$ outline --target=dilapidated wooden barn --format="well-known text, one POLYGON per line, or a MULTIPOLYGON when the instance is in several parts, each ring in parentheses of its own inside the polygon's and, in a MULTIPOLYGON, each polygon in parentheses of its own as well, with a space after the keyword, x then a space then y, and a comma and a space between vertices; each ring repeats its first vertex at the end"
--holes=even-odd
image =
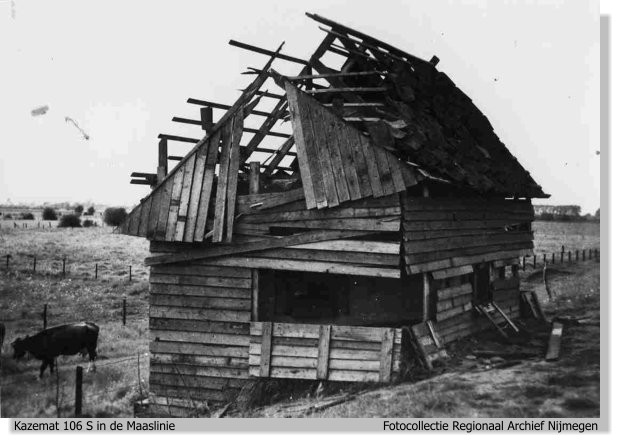
POLYGON ((249 379, 263 377, 349 381, 390 382, 398 376, 406 358, 421 357, 429 366, 444 344, 496 324, 504 334, 519 314, 518 259, 533 250, 531 199, 547 196, 499 139, 487 118, 447 75, 437 69, 437 56, 427 61, 357 31, 317 15, 306 14, 321 25, 325 36, 308 60, 234 41, 230 44, 270 57, 263 68, 249 68, 248 75, 256 76, 232 106, 191 98, 188 102, 202 106, 199 119, 173 117, 175 122, 198 126, 206 134, 200 139, 160 135, 158 173, 136 173, 134 182, 151 185, 153 191, 136 206, 120 229, 122 233, 149 239, 151 355, 150 384, 156 403, 181 415, 203 403, 229 403, 249 379), (168 141, 194 143, 194 147, 184 156, 168 156, 168 141), (278 73, 299 64, 292 76, 278 73), (224 113, 215 121, 213 109, 224 113), (169 172, 168 161, 179 161, 169 172))

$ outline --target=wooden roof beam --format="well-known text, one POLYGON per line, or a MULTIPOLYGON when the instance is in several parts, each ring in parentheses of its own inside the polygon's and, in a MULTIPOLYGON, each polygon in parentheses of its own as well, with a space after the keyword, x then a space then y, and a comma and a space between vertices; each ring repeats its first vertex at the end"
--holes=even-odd
POLYGON ((292 155, 297 156, 297 154, 288 152, 294 144, 294 137, 290 136, 281 146, 276 152, 276 153, 266 168, 265 171, 266 176, 271 175, 278 166, 280 162, 284 159, 286 155, 292 155))
POLYGON ((285 77, 290 81, 300 81, 310 79, 324 79, 336 77, 352 77, 365 76, 382 75, 386 75, 386 72, 376 71, 363 71, 361 72, 344 72, 332 73, 309 75, 289 76, 285 77))
MULTIPOLYGON (((249 133, 259 134, 263 133, 264 137, 267 136, 271 136, 284 138, 288 138, 290 134, 280 132, 272 131, 267 131, 263 132, 259 129, 244 127, 242 131, 249 133)), ((171 121, 175 122, 193 125, 201 126, 201 120, 196 120, 178 117, 173 117, 171 121)), ((170 140, 183 141, 192 142, 193 138, 180 139, 176 139, 185 137, 178 137, 171 135, 160 134, 158 138, 164 138, 170 140)), ((277 120, 281 118, 277 118, 277 120)))
MULTIPOLYGON (((207 106, 218 109, 227 110, 232 106, 203 100, 198 99, 190 98, 187 99, 187 103, 192 104, 203 106, 207 106)), ((266 117, 270 115, 270 113, 256 110, 252 110, 250 113, 253 115, 262 116, 266 117)))
POLYGON ((175 141, 182 143, 197 144, 200 140, 194 138, 180 137, 174 135, 160 134, 159 137, 160 140, 175 141))
POLYGON ((391 53, 408 60, 409 61, 433 67, 428 61, 410 54, 382 41, 356 30, 318 15, 317 14, 305 13, 308 17, 320 23, 347 34, 350 34, 375 46, 385 49, 391 53))
POLYGON ((228 41, 230 45, 243 49, 262 54, 288 61, 308 66, 309 62, 298 58, 276 52, 275 52, 244 43, 233 40, 228 41))
POLYGON ((341 87, 339 88, 335 88, 315 89, 305 90, 304 92, 312 95, 316 94, 333 93, 342 93, 346 92, 359 93, 367 93, 384 92, 388 90, 387 87, 341 87))

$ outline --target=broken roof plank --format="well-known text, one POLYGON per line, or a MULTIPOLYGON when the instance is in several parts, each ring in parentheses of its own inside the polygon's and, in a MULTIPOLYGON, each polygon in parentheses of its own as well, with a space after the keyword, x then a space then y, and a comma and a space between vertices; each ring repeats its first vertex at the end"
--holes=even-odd
POLYGON ((285 157, 287 155, 292 155, 296 156, 297 154, 289 151, 294 144, 294 139, 291 135, 281 146, 278 150, 276 150, 274 156, 270 162, 266 167, 265 171, 266 177, 272 174, 279 164, 285 157))
POLYGON ((230 153, 232 146, 232 131, 234 126, 233 121, 236 119, 232 119, 232 124, 223 127, 222 142, 219 165, 214 218, 213 234, 212 239, 213 242, 221 242, 223 239, 224 231, 225 215, 227 191, 230 159, 230 153))
POLYGON ((231 147, 227 189, 226 202, 226 226, 225 239, 227 243, 232 241, 234 219, 235 213, 238 176, 240 160, 240 140, 242 136, 243 118, 236 116, 233 121, 231 147))
MULTIPOLYGON (((188 98, 186 103, 197 105, 210 107, 225 110, 229 110, 232 106, 214 102, 198 99, 188 98)), ((255 110, 251 110, 251 115, 263 116, 267 117, 271 114, 263 111, 255 110)))
POLYGON ((316 89, 312 89, 304 91, 306 93, 314 95, 314 94, 335 93, 349 92, 358 93, 363 93, 384 92, 389 89, 386 87, 342 87, 340 88, 332 88, 316 89))
MULTIPOLYGON (((195 225, 195 230, 193 238, 187 238, 188 241, 202 242, 206 234, 206 227, 209 210, 209 204, 211 197, 216 166, 219 153, 219 145, 221 136, 223 131, 221 130, 215 133, 208 141, 204 174, 201 192, 197 209, 197 217, 195 225)), ((204 145, 204 151, 207 149, 204 145)))
POLYGON ((266 55, 288 61, 308 66, 309 62, 295 57, 275 52, 237 41, 232 39, 229 42, 230 45, 243 49, 266 55))
POLYGON ((364 76, 383 75, 387 74, 385 72, 377 71, 364 71, 360 72, 345 72, 333 73, 319 74, 309 75, 289 76, 285 77, 291 81, 298 81, 312 79, 320 79, 336 77, 355 77, 364 76))
POLYGON ((242 155, 241 162, 244 163, 265 137, 269 134, 276 136, 280 136, 288 139, 291 135, 278 132, 272 132, 271 129, 276 123, 287 109, 287 101, 286 97, 280 99, 275 106, 271 113, 262 124, 258 130, 254 130, 255 134, 248 143, 242 155))
POLYGON ((165 134, 159 134, 158 137, 160 139, 164 139, 174 141, 184 142, 191 143, 197 143, 201 140, 192 138, 173 135, 165 134))
POLYGON ((415 62, 421 63, 432 66, 429 62, 399 49, 393 46, 359 31, 323 17, 316 14, 306 13, 308 17, 322 24, 329 26, 342 32, 356 36, 356 37, 369 42, 378 47, 383 48, 394 54, 415 62))

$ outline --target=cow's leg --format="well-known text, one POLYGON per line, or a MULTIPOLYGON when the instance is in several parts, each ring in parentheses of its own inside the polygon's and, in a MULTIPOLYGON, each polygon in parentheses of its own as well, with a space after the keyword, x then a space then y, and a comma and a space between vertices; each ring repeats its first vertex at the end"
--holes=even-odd
POLYGON ((40 374, 39 378, 42 378, 43 376, 43 374, 48 364, 48 360, 47 359, 43 359, 40 369, 40 374))
POLYGON ((94 346, 90 346, 92 347, 88 347, 89 360, 88 373, 91 369, 93 373, 97 371, 96 370, 95 360, 97 357, 96 347, 94 346))

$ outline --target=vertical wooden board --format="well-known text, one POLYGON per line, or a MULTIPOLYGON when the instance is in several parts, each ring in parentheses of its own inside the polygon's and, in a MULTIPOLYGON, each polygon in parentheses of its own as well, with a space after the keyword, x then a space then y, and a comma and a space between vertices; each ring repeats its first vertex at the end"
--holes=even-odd
POLYGON ((175 236, 175 232, 179 208, 183 181, 185 169, 185 165, 182 165, 175 173, 173 180, 173 185, 171 195, 167 225, 165 237, 165 241, 173 241, 175 236))
POLYGON ((206 227, 213 184, 216 166, 219 154, 219 148, 220 140, 225 127, 213 133, 209 140, 201 193, 197 213, 197 218, 194 236, 193 240, 199 242, 203 241, 206 234, 206 227))
POLYGON ((381 184, 380 175, 374 151, 370 139, 363 135, 359 135, 361 145, 367 164, 368 177, 371 185, 372 193, 374 197, 380 197, 384 195, 383 189, 381 184))
POLYGON ((157 225, 160 209, 163 192, 163 187, 155 192, 152 196, 153 199, 149 217, 148 218, 148 223, 146 233, 146 237, 149 239, 154 239, 156 232, 157 225))
POLYGON ((394 190, 397 192, 403 192, 406 188, 401 169, 401 163, 399 159, 393 154, 389 152, 386 152, 386 157, 388 161, 390 168, 394 190))
POLYGON ((260 377, 269 377, 270 373, 271 346, 272 342, 272 322, 264 322, 262 326, 262 339, 261 344, 260 367, 260 377))
POLYGON ((174 179, 168 179, 161 188, 162 195, 161 196, 161 203, 158 218, 155 239, 161 241, 165 240, 166 228, 168 219, 171 196, 173 185, 174 179))
POLYGON ((327 199, 328 207, 335 207, 339 205, 339 201, 337 193, 337 189, 334 177, 333 167, 330 159, 329 148, 326 136, 326 123, 325 119, 326 117, 319 106, 314 104, 307 109, 311 113, 308 115, 314 136, 315 145, 323 178, 324 190, 327 199))
POLYGON ((185 169, 181 191, 180 200, 180 204, 178 212, 178 218, 176 226, 175 237, 174 236, 175 241, 183 241, 184 233, 188 211, 189 202, 191 194, 191 187, 193 183, 195 161, 198 154, 194 153, 185 163, 185 169))
POLYGON ((353 162, 352 154, 346 135, 345 127, 346 127, 345 123, 336 118, 332 118, 335 124, 335 131, 336 141, 340 149, 343 166, 351 200, 361 199, 361 195, 359 181, 354 161, 353 162))
POLYGON ((238 178, 240 155, 240 142, 243 130, 243 110, 242 108, 234 118, 231 147, 226 202, 227 206, 226 213, 226 241, 231 242, 232 238, 235 212, 238 178))
POLYGON ((309 165, 317 209, 327 207, 328 203, 324 188, 325 187, 323 172, 320 165, 319 152, 316 143, 316 139, 311 122, 311 107, 320 105, 315 100, 301 92, 298 94, 298 102, 300 115, 300 119, 303 129, 306 153, 306 157, 309 165))
POLYGON ((193 242, 194 235, 197 221, 199 204, 202 189, 207 153, 207 149, 201 149, 196 152, 196 156, 193 175, 193 183, 189 200, 189 204, 183 239, 186 242, 193 242))
POLYGON ((332 325, 321 325, 319 332, 318 352, 317 365, 317 379, 327 379, 328 375, 329 352, 331 331, 332 325))
POLYGON ((391 378, 392 367, 392 363, 394 340, 394 329, 387 328, 383 330, 380 360, 380 367, 379 378, 380 382, 390 382, 391 378))
POLYGON ((128 234, 133 236, 137 236, 139 231, 139 226, 141 217, 141 213, 143 209, 143 203, 140 203, 131 213, 129 219, 128 234))
POLYGON ((251 321, 254 322, 259 321, 259 271, 256 269, 251 269, 251 321))
POLYGON ((146 237, 148 224, 151 214, 151 210, 153 198, 152 194, 142 203, 142 207, 139 224, 138 236, 146 237))
POLYGON ((302 183, 305 195, 307 209, 311 209, 316 207, 316 201, 312 181, 311 172, 308 163, 304 132, 300 118, 300 111, 298 101, 299 91, 290 83, 286 82, 285 87, 288 100, 293 132, 294 136, 294 141, 296 145, 297 156, 302 183))
POLYGON ((373 195, 369 177, 367 161, 364 154, 364 150, 362 147, 362 143, 360 139, 362 136, 358 130, 345 123, 346 128, 347 138, 355 165, 359 181, 361 195, 363 198, 373 195))
MULTIPOLYGON (((323 119, 323 128, 325 132, 328 148, 336 185, 337 195, 339 202, 350 201, 350 196, 345 175, 341 154, 336 136, 336 127, 334 121, 323 119)), ((323 113, 323 109, 319 110, 323 113)))
POLYGON ((377 165, 379 172, 379 176, 382 186, 384 195, 389 195, 395 192, 390 169, 388 161, 386 154, 387 153, 383 148, 376 146, 371 142, 371 147, 375 155, 377 165))
POLYGON ((225 202, 227 195, 227 190, 229 170, 231 145, 232 141, 232 126, 235 118, 232 118, 229 123, 223 128, 221 153, 220 157, 215 208, 213 233, 212 242, 221 242, 223 238, 225 218, 225 210, 226 206, 225 202))

